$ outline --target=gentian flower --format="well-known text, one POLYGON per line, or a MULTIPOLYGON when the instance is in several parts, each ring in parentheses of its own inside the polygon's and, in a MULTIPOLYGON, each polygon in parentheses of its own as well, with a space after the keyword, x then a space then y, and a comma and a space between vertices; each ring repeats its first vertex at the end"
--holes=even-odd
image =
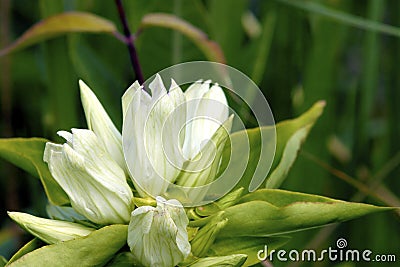
POLYGON ((228 117, 229 111, 226 98, 222 89, 217 84, 211 85, 210 81, 198 81, 193 84, 183 93, 179 86, 172 80, 168 93, 160 77, 157 74, 155 78, 149 85, 152 94, 151 96, 136 83, 128 89, 123 98, 124 115, 123 140, 123 147, 127 166, 136 188, 141 196, 163 196, 167 191, 170 183, 175 183, 181 186, 189 187, 205 185, 214 179, 218 170, 224 145, 232 124, 232 117, 228 117), (130 103, 131 107, 129 109, 126 103, 130 103))

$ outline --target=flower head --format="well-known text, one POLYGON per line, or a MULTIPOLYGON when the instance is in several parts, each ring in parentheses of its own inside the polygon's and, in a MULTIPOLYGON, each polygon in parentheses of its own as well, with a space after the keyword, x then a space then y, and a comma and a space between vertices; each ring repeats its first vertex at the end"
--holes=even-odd
POLYGON ((182 90, 176 85, 172 84, 168 94, 160 77, 158 75, 149 86, 153 95, 151 96, 140 87, 134 86, 130 87, 123 97, 123 103, 130 101, 130 107, 125 112, 123 134, 123 141, 125 157, 129 171, 137 190, 142 196, 149 195, 153 196, 162 195, 167 189, 170 182, 173 183, 180 171, 179 148, 178 139, 180 126, 184 125, 185 117, 185 110, 183 112, 175 112, 177 108, 184 104, 185 100, 182 90), (173 151, 167 156, 165 151, 173 151))
POLYGON ((80 129, 72 129, 72 133, 64 131, 57 132, 59 135, 66 139, 66 143, 62 145, 49 142, 46 145, 44 155, 44 161, 48 163, 49 169, 54 178, 67 194, 70 198, 72 207, 79 213, 83 215, 91 221, 100 224, 125 223, 129 221, 133 195, 131 190, 126 181, 126 177, 122 168, 114 161, 110 155, 104 148, 95 133, 90 130, 80 129))
POLYGON ((191 187, 205 185, 214 179, 218 170, 223 147, 231 127, 232 118, 228 118, 229 111, 226 98, 222 89, 216 84, 212 85, 210 81, 203 82, 199 81, 193 84, 183 93, 180 87, 172 79, 170 88, 167 92, 159 74, 149 85, 151 96, 137 84, 130 87, 123 97, 124 124, 122 136, 124 153, 128 169, 139 193, 143 196, 149 195, 154 197, 160 195, 165 195, 170 184, 177 182, 181 186, 191 187))
POLYGON ((185 259, 190 254, 190 245, 186 228, 188 224, 188 219, 182 206, 178 201, 173 199, 167 201, 161 197, 157 197, 157 207, 143 206, 136 209, 132 212, 131 219, 128 229, 128 244, 135 258, 144 266, 151 266, 170 267, 174 266, 185 259))

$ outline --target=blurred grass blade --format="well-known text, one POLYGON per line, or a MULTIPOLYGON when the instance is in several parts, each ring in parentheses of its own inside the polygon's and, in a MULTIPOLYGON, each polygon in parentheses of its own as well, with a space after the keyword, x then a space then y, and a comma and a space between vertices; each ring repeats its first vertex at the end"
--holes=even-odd
POLYGON ((60 186, 59 186, 50 173, 46 164, 43 160, 43 154, 45 143, 49 140, 41 138, 11 138, 7 139, 0 139, 0 157, 8 161, 26 171, 32 175, 40 178, 46 193, 51 202, 56 205, 65 205, 69 203, 69 198, 60 186))
POLYGON ((116 33, 117 31, 116 26, 110 21, 101 17, 89 13, 81 12, 68 12, 51 16, 35 24, 13 43, 9 46, 1 50, 0 51, 0 57, 4 55, 37 43, 66 33, 77 32, 104 33, 116 33))
MULTIPOLYGON (((258 46, 256 51, 257 51, 252 70, 251 77, 256 84, 260 84, 263 78, 268 60, 273 37, 275 30, 275 26, 277 18, 277 13, 275 9, 271 9, 266 15, 262 25, 262 30, 260 38, 257 44, 258 46)), ((250 99, 254 99, 253 95, 250 99)), ((253 90, 249 90, 250 93, 253 90)))
POLYGON ((243 53, 237 53, 243 48, 244 30, 242 23, 242 17, 248 6, 248 1, 244 0, 237 0, 233 1, 229 0, 211 0, 208 4, 208 15, 209 21, 208 25, 209 30, 208 31, 212 39, 218 43, 223 51, 227 62, 231 65, 236 66, 241 60, 240 55, 243 53))
POLYGON ((389 25, 357 16, 352 15, 348 13, 343 12, 326 7, 325 6, 314 2, 308 1, 299 0, 295 1, 285 0, 276 0, 279 2, 310 12, 315 13, 334 20, 339 22, 345 24, 352 26, 369 31, 400 37, 400 28, 389 25))
POLYGON ((225 63, 225 58, 223 53, 219 45, 215 42, 209 39, 207 35, 202 31, 188 22, 174 15, 163 13, 152 13, 144 16, 139 27, 139 30, 149 27, 161 27, 170 29, 175 30, 181 33, 194 42, 194 43, 204 54, 208 60, 223 63, 225 63))

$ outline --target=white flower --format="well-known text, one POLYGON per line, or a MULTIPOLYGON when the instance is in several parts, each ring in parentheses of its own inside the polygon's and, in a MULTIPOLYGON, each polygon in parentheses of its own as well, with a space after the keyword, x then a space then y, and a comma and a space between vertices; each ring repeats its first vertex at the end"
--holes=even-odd
POLYGON ((53 244, 61 242, 66 241, 79 237, 86 236, 96 229, 87 227, 77 223, 68 222, 48 219, 36 217, 29 214, 18 212, 8 212, 8 215, 23 228, 27 231, 45 242, 49 244, 53 244))
POLYGON ((70 199, 72 207, 78 212, 91 221, 100 224, 108 224, 125 223, 129 221, 132 208, 133 193, 127 183, 125 174, 122 168, 118 165, 104 148, 101 142, 94 132, 84 129, 72 129, 72 134, 63 130, 57 133, 68 141, 63 145, 47 142, 44 154, 44 161, 48 163, 49 169, 54 178, 67 194, 70 199))
POLYGON ((185 98, 181 89, 173 81, 168 94, 160 77, 158 74, 149 86, 153 95, 151 96, 139 87, 135 86, 130 87, 123 97, 123 103, 128 103, 130 99, 130 108, 125 111, 123 134, 123 143, 126 162, 130 173, 136 188, 142 196, 149 195, 153 196, 162 195, 167 189, 170 182, 173 183, 179 173, 182 162, 180 152, 181 145, 178 136, 180 135, 179 131, 184 124, 186 116, 185 102, 185 98))
POLYGON ((211 85, 210 81, 203 82, 199 81, 190 86, 184 94, 179 86, 172 80, 169 92, 165 88, 160 76, 156 75, 155 79, 150 84, 151 96, 136 83, 129 88, 123 97, 124 123, 122 136, 124 153, 128 169, 138 192, 143 196, 150 195, 154 197, 160 195, 165 195, 169 185, 178 179, 179 186, 201 186, 213 180, 218 170, 224 144, 231 128, 232 119, 228 117, 229 111, 226 98, 221 88, 217 84, 211 85))
POLYGON ((144 266, 173 267, 186 258, 189 254, 191 249, 186 228, 188 224, 188 219, 182 206, 178 201, 173 199, 167 201, 161 197, 156 197, 157 207, 143 206, 136 209, 132 212, 131 220, 128 229, 128 244, 135 258, 144 266))
POLYGON ((210 87, 210 80, 203 82, 198 81, 193 84, 185 91, 185 95, 187 103, 187 112, 185 140, 183 147, 183 153, 186 159, 191 159, 197 155, 208 139, 209 141, 219 127, 228 119, 229 111, 227 100, 223 91, 219 85, 215 84, 210 87))

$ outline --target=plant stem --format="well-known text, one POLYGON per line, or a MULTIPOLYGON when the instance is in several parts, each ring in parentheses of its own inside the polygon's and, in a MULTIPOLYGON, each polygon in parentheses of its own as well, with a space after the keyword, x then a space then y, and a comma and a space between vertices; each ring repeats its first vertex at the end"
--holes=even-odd
POLYGON ((130 31, 127 21, 124 9, 121 0, 115 0, 121 22, 123 27, 123 31, 126 38, 125 42, 128 48, 130 59, 136 78, 139 82, 142 86, 144 82, 144 79, 141 68, 139 62, 138 56, 133 42, 134 39, 130 31))

